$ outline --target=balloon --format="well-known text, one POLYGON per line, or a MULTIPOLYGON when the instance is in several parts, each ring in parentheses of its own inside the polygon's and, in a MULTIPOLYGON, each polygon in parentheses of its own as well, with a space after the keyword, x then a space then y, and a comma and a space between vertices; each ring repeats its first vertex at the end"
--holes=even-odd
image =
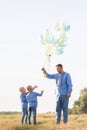
POLYGON ((58 53, 59 55, 63 53, 63 50, 58 50, 58 53))
POLYGON ((65 25, 64 27, 65 31, 69 31, 70 29, 70 25, 65 25))
POLYGON ((61 31, 63 28, 64 24, 62 23, 57 23, 55 26, 55 30, 57 31, 61 31))
POLYGON ((54 30, 52 33, 50 29, 46 29, 43 35, 41 35, 41 44, 45 46, 46 50, 45 51, 45 56, 47 57, 48 61, 49 63, 50 61, 50 57, 54 54, 60 55, 63 54, 64 50, 64 48, 65 48, 67 44, 66 43, 68 39, 67 34, 67 33, 70 29, 70 25, 67 25, 63 23, 57 23, 54 28, 54 30))

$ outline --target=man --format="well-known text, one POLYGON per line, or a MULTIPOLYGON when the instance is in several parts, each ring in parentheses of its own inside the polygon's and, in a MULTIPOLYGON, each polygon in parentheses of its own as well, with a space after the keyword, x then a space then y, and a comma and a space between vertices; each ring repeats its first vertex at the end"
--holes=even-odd
POLYGON ((68 121, 68 108, 69 98, 71 97, 72 87, 72 83, 70 75, 66 72, 63 71, 63 65, 61 64, 57 64, 56 67, 58 73, 54 74, 48 74, 45 69, 46 68, 42 68, 43 73, 45 74, 47 78, 51 79, 55 79, 56 81, 56 123, 59 124, 61 120, 61 112, 63 109, 63 119, 64 123, 67 123, 68 121))

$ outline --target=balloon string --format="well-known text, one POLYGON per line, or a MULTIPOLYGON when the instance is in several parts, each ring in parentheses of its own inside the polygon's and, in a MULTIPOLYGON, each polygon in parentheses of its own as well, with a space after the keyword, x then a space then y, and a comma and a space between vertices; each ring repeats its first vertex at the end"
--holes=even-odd
MULTIPOLYGON (((44 69, 45 68, 48 70, 46 71, 50 71, 50 66, 51 68, 50 64, 51 60, 51 55, 47 56, 46 55, 46 60, 44 65, 44 69)), ((46 77, 46 74, 44 72, 44 77, 46 77)))

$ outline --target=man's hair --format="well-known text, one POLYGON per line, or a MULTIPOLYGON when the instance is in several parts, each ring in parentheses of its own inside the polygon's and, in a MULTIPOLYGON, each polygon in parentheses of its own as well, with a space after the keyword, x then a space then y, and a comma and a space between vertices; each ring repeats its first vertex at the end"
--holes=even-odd
POLYGON ((61 64, 57 64, 56 67, 63 67, 63 65, 61 64))

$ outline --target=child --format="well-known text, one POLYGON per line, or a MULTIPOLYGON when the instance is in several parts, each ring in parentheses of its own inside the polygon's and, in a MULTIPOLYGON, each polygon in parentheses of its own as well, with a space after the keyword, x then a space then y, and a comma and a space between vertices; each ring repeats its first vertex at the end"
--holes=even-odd
POLYGON ((28 124, 31 124, 30 117, 31 119, 31 113, 33 113, 33 123, 35 126, 36 122, 36 115, 37 101, 37 96, 42 96, 43 95, 43 91, 40 92, 42 93, 33 92, 33 87, 29 85, 27 88, 27 92, 28 90, 29 92, 26 96, 28 104, 29 104, 28 115, 28 124))
MULTIPOLYGON (((27 112, 28 105, 28 101, 27 103, 26 95, 29 93, 25 91, 27 90, 23 87, 20 87, 19 90, 21 93, 20 97, 22 109, 22 113, 21 122, 23 125, 24 121, 24 117, 25 119, 25 123, 27 123, 28 111, 27 112)), ((37 88, 37 86, 35 86, 31 89, 33 89, 37 88)))

